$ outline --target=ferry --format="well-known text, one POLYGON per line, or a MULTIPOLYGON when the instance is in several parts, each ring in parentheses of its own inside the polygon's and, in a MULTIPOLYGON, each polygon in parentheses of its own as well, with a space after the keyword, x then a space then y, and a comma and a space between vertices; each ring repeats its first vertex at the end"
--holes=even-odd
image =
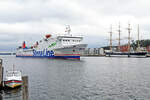
POLYGON ((69 25, 68 25, 65 32, 67 32, 67 34, 63 35, 57 35, 47 34, 42 40, 38 41, 33 45, 29 47, 26 46, 25 41, 23 42, 22 46, 21 46, 17 48, 16 57, 32 57, 49 58, 56 58, 73 59, 80 59, 80 57, 84 52, 84 51, 87 46, 87 44, 83 44, 82 41, 83 41, 83 37, 81 36, 73 36, 70 33, 71 30, 69 25))

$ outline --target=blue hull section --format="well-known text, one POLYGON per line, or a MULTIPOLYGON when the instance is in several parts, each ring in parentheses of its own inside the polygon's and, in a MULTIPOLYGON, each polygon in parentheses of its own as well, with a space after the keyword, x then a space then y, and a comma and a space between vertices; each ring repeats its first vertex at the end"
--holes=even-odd
POLYGON ((15 56, 17 57, 21 57, 34 58, 55 58, 68 59, 80 59, 80 56, 15 56))

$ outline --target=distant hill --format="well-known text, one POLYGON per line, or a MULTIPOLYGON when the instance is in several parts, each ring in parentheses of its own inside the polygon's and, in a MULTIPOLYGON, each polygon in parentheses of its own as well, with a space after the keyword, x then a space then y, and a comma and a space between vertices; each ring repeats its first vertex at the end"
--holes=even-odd
MULTIPOLYGON (((147 40, 141 40, 139 41, 140 45, 140 47, 145 47, 150 46, 150 39, 145 39, 147 40)), ((133 40, 131 46, 134 47, 138 47, 138 40, 134 41, 133 40)))

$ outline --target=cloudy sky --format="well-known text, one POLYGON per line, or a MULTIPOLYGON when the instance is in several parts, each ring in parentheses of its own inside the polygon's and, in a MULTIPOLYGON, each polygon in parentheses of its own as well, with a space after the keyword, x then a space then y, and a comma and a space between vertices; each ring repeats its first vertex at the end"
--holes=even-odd
POLYGON ((0 50, 14 50, 18 46, 25 40, 28 44, 32 44, 36 41, 41 39, 44 35, 48 33, 53 34, 64 34, 66 25, 71 25, 72 35, 84 35, 84 42, 89 44, 89 47, 99 47, 103 46, 108 45, 108 40, 109 36, 110 26, 112 23, 113 31, 114 44, 116 44, 116 39, 118 35, 117 31, 119 21, 121 24, 121 28, 122 32, 121 35, 122 39, 122 43, 125 43, 125 39, 128 34, 126 28, 130 22, 132 28, 131 33, 132 39, 137 39, 137 24, 140 24, 140 39, 150 39, 150 1, 146 0, 0 0, 0 50))

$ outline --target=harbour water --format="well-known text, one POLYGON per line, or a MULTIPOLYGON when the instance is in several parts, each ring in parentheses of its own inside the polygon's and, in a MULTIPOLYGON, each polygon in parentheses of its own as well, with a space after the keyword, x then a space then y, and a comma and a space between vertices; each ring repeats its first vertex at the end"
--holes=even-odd
MULTIPOLYGON (((5 62, 3 64, 4 68, 8 70, 12 68, 14 63, 16 69, 22 70, 23 75, 27 75, 29 78, 29 100, 150 100, 150 58, 130 58, 124 57, 126 58, 112 57, 82 57, 81 60, 72 60, 54 59, 50 59, 44 58, 46 59, 36 58, 17 58, 14 56, 1 56, 5 62)), ((12 91, 7 91, 2 94, 0 99, 7 100, 21 100, 21 90, 14 90, 12 91)))

